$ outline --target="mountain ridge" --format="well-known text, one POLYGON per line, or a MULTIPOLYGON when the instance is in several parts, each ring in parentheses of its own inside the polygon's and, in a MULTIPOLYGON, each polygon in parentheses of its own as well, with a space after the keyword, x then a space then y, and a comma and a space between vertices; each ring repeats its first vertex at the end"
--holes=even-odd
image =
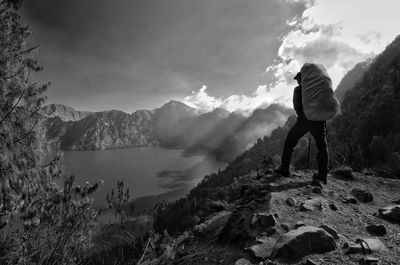
MULTIPOLYGON (((73 109, 66 106, 59 107, 57 112, 42 111, 43 116, 47 116, 44 123, 47 128, 47 138, 53 142, 60 142, 61 150, 97 150, 141 146, 158 146, 175 149, 184 149, 187 154, 194 153, 199 151, 211 154, 227 138, 236 133, 239 126, 247 120, 255 119, 253 115, 247 118, 220 108, 204 113, 199 113, 196 109, 176 100, 171 100, 160 107, 152 110, 138 110, 130 114, 119 110, 110 110, 86 113, 77 119, 65 119, 69 114, 63 114, 62 110, 69 111, 73 109), (208 144, 206 148, 203 141, 213 140, 215 136, 214 144, 208 144)), ((256 110, 254 115, 266 112, 265 116, 249 126, 248 130, 254 129, 261 124, 274 126, 277 122, 283 123, 282 119, 277 116, 285 115, 291 111, 282 106, 273 104, 265 110, 256 110)), ((259 133, 251 139, 246 139, 246 144, 241 144, 239 149, 255 142, 257 138, 269 132, 258 129, 259 133)), ((44 110, 51 108, 46 106, 44 110)), ((77 113, 80 111, 73 110, 77 113)))

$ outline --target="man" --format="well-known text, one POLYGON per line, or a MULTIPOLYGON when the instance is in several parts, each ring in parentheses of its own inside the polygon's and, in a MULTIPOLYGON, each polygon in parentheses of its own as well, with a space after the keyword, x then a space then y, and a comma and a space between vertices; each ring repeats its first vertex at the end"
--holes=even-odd
POLYGON ((294 89, 293 100, 294 108, 298 117, 296 122, 287 135, 284 145, 283 153, 281 159, 281 166, 275 170, 275 172, 285 177, 290 177, 290 172, 289 170, 291 157, 295 146, 296 146, 300 138, 310 131, 315 140, 318 151, 317 157, 318 165, 318 174, 313 176, 314 179, 313 184, 320 182, 327 184, 328 162, 328 156, 326 136, 326 121, 311 121, 306 118, 303 111, 302 98, 301 73, 300 72, 293 78, 300 84, 294 89))

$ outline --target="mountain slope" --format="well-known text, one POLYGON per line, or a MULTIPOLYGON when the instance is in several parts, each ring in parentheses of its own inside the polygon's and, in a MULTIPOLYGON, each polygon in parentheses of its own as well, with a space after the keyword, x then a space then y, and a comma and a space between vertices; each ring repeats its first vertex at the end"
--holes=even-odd
POLYGON ((252 145, 258 138, 270 133, 272 129, 283 123, 286 118, 293 112, 277 104, 273 104, 265 110, 256 110, 248 119, 237 114, 231 113, 223 109, 219 108, 207 113, 197 114, 197 110, 177 101, 172 100, 159 108, 151 111, 145 110, 140 110, 130 114, 117 110, 83 114, 68 107, 57 107, 54 112, 49 111, 44 123, 47 130, 46 134, 49 141, 60 142, 62 150, 92 150, 118 148, 137 146, 158 146, 169 148, 185 149, 186 153, 204 152, 217 155, 220 160, 230 161, 235 156, 252 145))
POLYGON ((192 153, 201 152, 209 153, 214 150, 218 148, 223 142, 226 139, 233 134, 246 119, 246 118, 235 113, 231 113, 230 115, 224 118, 211 130, 198 139, 184 151, 188 153, 192 153))
POLYGON ((271 104, 267 109, 256 109, 249 118, 244 121, 236 130, 234 133, 224 140, 218 148, 211 152, 216 155, 217 159, 224 161, 231 161, 244 150, 248 149, 260 138, 270 135, 273 130, 285 123, 289 116, 293 115, 294 111, 278 104, 271 104))
MULTIPOLYGON (((230 185, 220 187, 218 192, 209 195, 207 210, 187 207, 183 199, 179 201, 179 209, 187 209, 195 217, 187 230, 178 237, 168 240, 179 244, 171 248, 168 256, 154 254, 148 256, 149 264, 257 264, 264 262, 263 264, 326 264, 330 265, 341 264, 366 264, 361 260, 371 256, 368 251, 382 264, 396 264, 400 256, 400 217, 396 221, 387 219, 379 214, 380 210, 395 202, 400 203, 396 190, 400 188, 400 180, 386 179, 340 169, 330 175, 328 184, 321 189, 310 186, 310 182, 313 172, 305 171, 295 171, 292 179, 280 178, 270 173, 252 173, 240 176, 230 185), (384 228, 384 232, 374 233, 368 226, 384 228), (357 194, 357 190, 370 195, 371 200, 357 194), (368 246, 357 243, 359 239, 369 242, 368 246), (349 204, 349 197, 355 202, 349 204)), ((169 217, 179 218, 177 226, 184 220, 189 221, 185 216, 181 216, 171 204, 162 210, 171 212, 169 217)), ((162 220, 156 220, 156 229, 164 229, 161 225, 162 220)), ((168 218, 160 212, 159 218, 168 218)), ((174 223, 171 219, 171 228, 174 223)), ((174 232, 168 229, 169 234, 174 232)))
POLYGON ((342 115, 338 116, 333 122, 337 135, 338 142, 348 145, 347 154, 354 156, 347 158, 353 162, 360 160, 356 163, 363 164, 390 163, 389 159, 395 159, 396 153, 400 152, 400 35, 379 55, 373 61, 359 82, 357 82, 353 88, 347 92, 343 100, 342 107, 342 115), (385 152, 389 155, 379 158, 374 155, 378 152, 385 152), (355 155, 355 150, 359 150, 360 155, 355 155), (360 161, 361 157, 364 161, 360 161))
POLYGON ((133 146, 148 146, 157 145, 158 143, 154 136, 153 130, 151 124, 151 111, 139 111, 132 114, 128 114, 121 111, 112 110, 108 111, 95 113, 81 120, 71 123, 65 124, 65 133, 60 136, 62 150, 92 150, 118 148, 133 146))
POLYGON ((352 69, 348 72, 346 74, 342 79, 335 91, 335 94, 339 101, 340 102, 342 102, 346 92, 350 89, 354 87, 354 86, 361 78, 368 69, 369 66, 371 62, 371 60, 367 60, 367 61, 356 64, 353 69, 352 69))
POLYGON ((178 101, 172 100, 161 107, 155 110, 152 122, 154 129, 155 135, 158 140, 163 147, 171 147, 178 148, 184 145, 182 142, 182 131, 185 127, 186 122, 190 119, 196 117, 196 110, 178 101))
POLYGON ((80 120, 86 117, 92 113, 88 111, 78 111, 70 107, 60 104, 51 104, 46 106, 45 106, 39 111, 43 116, 48 117, 58 117, 63 121, 75 121, 80 120))

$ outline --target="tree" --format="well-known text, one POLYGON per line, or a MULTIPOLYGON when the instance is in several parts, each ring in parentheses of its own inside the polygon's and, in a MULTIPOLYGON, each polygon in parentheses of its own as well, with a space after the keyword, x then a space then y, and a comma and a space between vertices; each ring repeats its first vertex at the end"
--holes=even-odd
POLYGON ((49 152, 43 130, 40 125, 44 118, 38 113, 45 98, 44 93, 49 84, 41 84, 33 83, 31 79, 33 73, 42 70, 35 57, 38 46, 30 46, 28 39, 30 32, 28 27, 23 25, 16 10, 22 5, 22 0, 0 0, 0 264, 74 264, 82 261, 84 252, 89 246, 91 233, 94 228, 97 214, 91 207, 91 200, 86 196, 95 191, 99 184, 89 185, 82 187, 74 185, 74 176, 65 179, 63 187, 58 186, 53 179, 60 177, 58 156, 52 156, 48 159, 49 152))
POLYGON ((47 88, 48 84, 41 85, 31 82, 32 73, 42 70, 34 56, 38 46, 28 46, 27 38, 30 34, 29 28, 21 24, 20 17, 15 10, 21 6, 22 1, 1 0, 0 5, 0 188, 1 192, 0 199, 0 211, 3 225, 12 214, 27 204, 50 173, 55 173, 55 163, 50 163, 46 166, 39 164, 44 162, 43 150, 45 146, 40 137, 40 131, 36 128, 41 118, 38 112, 44 99, 43 93, 47 88))

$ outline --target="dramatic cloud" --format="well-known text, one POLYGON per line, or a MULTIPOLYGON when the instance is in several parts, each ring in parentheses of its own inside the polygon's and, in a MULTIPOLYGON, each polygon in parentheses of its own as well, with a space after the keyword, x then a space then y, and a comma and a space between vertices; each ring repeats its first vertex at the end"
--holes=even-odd
POLYGON ((259 108, 266 107, 273 102, 278 102, 280 99, 272 96, 274 95, 270 93, 268 87, 264 85, 257 88, 254 92, 249 95, 232 95, 228 97, 224 98, 217 98, 208 94, 206 90, 207 90, 207 86, 202 86, 197 92, 192 90, 192 95, 188 96, 184 98, 184 102, 189 105, 198 108, 202 112, 210 111, 218 107, 223 108, 231 112, 235 111, 244 115, 249 115, 254 109, 259 108))
MULTIPOLYGON (((392 41, 399 32, 397 27, 399 20, 397 11, 400 7, 400 2, 395 0, 387 0, 379 2, 371 0, 356 0, 352 1, 342 0, 331 1, 327 0, 288 0, 288 2, 304 2, 308 8, 299 17, 295 17, 287 23, 291 30, 282 36, 282 43, 278 51, 278 58, 275 63, 267 68, 267 72, 273 75, 276 83, 293 84, 292 77, 305 62, 314 62, 324 64, 332 78, 335 88, 346 72, 359 62, 371 57, 382 51, 388 43, 392 41)), ((271 91, 277 90, 272 84, 271 91)))
POLYGON ((292 90, 295 83, 293 77, 305 62, 313 62, 323 64, 332 78, 334 87, 338 85, 343 76, 358 63, 374 56, 382 51, 400 32, 397 26, 400 21, 398 14, 400 7, 400 0, 386 0, 378 2, 374 0, 286 0, 290 4, 302 3, 307 7, 303 13, 287 21, 288 30, 282 33, 281 44, 277 52, 277 57, 274 63, 266 68, 266 73, 269 79, 264 86, 260 86, 250 96, 242 95, 234 95, 224 98, 216 98, 208 94, 205 86, 197 92, 193 92, 191 96, 185 98, 186 102, 204 110, 208 110, 217 107, 224 107, 231 111, 235 110, 248 112, 257 107, 273 102, 279 102, 287 105, 291 105, 292 90))

